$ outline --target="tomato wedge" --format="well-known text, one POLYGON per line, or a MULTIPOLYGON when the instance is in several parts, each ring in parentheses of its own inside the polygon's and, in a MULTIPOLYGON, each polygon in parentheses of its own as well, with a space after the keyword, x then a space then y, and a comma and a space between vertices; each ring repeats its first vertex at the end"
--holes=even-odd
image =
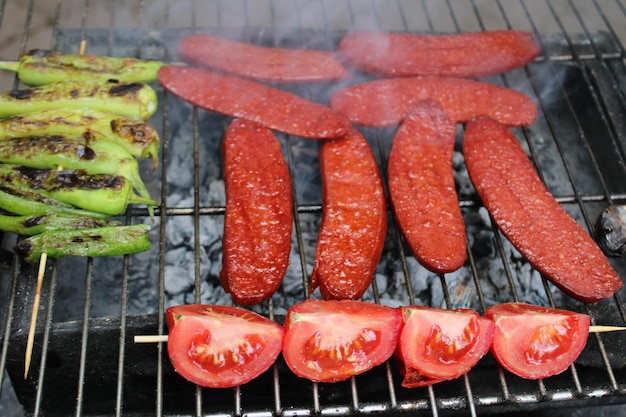
POLYGON ((495 329, 492 352, 499 363, 507 370, 516 375, 528 379, 539 379, 558 374, 567 369, 575 360, 585 347, 589 332, 590 318, 585 314, 522 303, 506 303, 487 308, 484 316, 494 321, 495 329))
POLYGON ((300 377, 319 382, 336 382, 346 380, 351 376, 359 374, 381 364, 393 355, 401 325, 401 314, 399 309, 361 301, 349 300, 308 300, 290 308, 285 319, 285 334, 283 346, 283 356, 289 368, 300 377))
POLYGON ((267 318, 246 309, 229 306, 192 304, 169 307, 166 312, 169 334, 167 346, 169 357, 176 371, 186 379, 203 387, 220 388, 234 387, 250 381, 264 372, 273 364, 282 348, 283 327, 267 318))
POLYGON ((473 310, 465 309, 447 310, 423 306, 408 306, 402 308, 403 324, 399 340, 396 356, 400 359, 404 378, 402 385, 408 387, 423 386, 446 380, 454 379, 468 372, 489 350, 493 339, 494 329, 493 322, 481 316, 473 310))

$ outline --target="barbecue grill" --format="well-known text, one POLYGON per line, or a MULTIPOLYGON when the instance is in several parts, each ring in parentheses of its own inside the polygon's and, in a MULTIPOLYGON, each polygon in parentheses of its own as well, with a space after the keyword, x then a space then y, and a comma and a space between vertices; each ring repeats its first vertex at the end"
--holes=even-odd
MULTIPOLYGON (((161 133, 162 147, 159 167, 153 171, 148 160, 141 172, 153 196, 161 201, 152 230, 153 249, 143 254, 103 259, 64 259, 48 262, 44 276, 31 370, 24 380, 24 353, 36 286, 37 265, 24 264, 10 251, 16 237, 5 233, 0 258, 1 351, 0 376, 3 380, 0 402, 5 408, 15 397, 28 415, 126 415, 295 416, 357 414, 370 415, 398 415, 418 412, 435 415, 473 415, 563 407, 626 404, 626 335, 622 332, 590 335, 586 349, 569 371, 541 381, 524 380, 503 371, 489 354, 463 378, 413 390, 400 387, 401 378, 393 361, 340 384, 315 384, 296 378, 280 359, 268 372, 249 384, 232 389, 216 390, 197 387, 173 373, 164 344, 134 344, 133 336, 167 334, 163 312, 168 305, 198 302, 229 302, 216 279, 220 266, 220 236, 224 205, 218 144, 229 119, 188 105, 157 87, 160 100, 159 112, 150 121, 161 133)), ((532 126, 514 130, 551 192, 580 223, 592 231, 596 216, 609 204, 626 204, 626 49, 626 7, 621 0, 567 1, 532 0, 402 1, 278 1, 94 1, 22 2, 13 0, 0 2, 0 38, 8 40, 10 25, 20 26, 19 45, 2 59, 16 59, 20 52, 36 47, 76 53, 83 40, 89 53, 177 61, 175 42, 189 33, 211 33, 266 46, 332 49, 347 30, 356 28, 421 33, 448 33, 511 28, 535 32, 542 46, 542 55, 528 66, 484 80, 526 93, 539 105, 539 116, 532 126), (34 22, 41 8, 51 8, 52 27, 41 30, 34 22)), ((416 264, 392 221, 383 256, 366 300, 391 305, 414 303, 448 308, 467 307, 483 311, 488 305, 516 300, 565 308, 591 314, 593 324, 626 326, 624 290, 601 302, 586 306, 566 296, 531 268, 495 228, 469 184, 460 152, 455 152, 455 176, 468 233, 468 261, 460 272, 436 276, 416 264)), ((307 285, 322 210, 316 141, 278 134, 294 179, 295 223, 289 279, 273 298, 252 309, 280 323, 289 305, 317 295, 307 285)), ((394 129, 362 129, 384 171, 394 129)), ((280 86, 323 104, 344 82, 280 86)), ((128 223, 152 223, 145 208, 134 207, 119 219, 128 223)), ((2 74, 3 91, 20 86, 13 75, 2 74)), ((620 259, 610 260, 622 277, 626 279, 626 263, 620 259)), ((358 73, 350 84, 368 79, 358 73)))

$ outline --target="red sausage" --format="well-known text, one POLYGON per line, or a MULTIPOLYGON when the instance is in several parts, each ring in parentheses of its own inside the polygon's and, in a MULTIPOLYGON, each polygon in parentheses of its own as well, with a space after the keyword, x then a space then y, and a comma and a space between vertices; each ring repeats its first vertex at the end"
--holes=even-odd
POLYGON ((288 92, 245 79, 183 66, 162 66, 158 72, 159 82, 169 91, 196 106, 220 113, 256 122, 269 128, 299 136, 317 139, 342 137, 351 127, 350 121, 344 116, 323 105, 310 101, 288 92))
POLYGON ((565 292, 584 302, 593 302, 609 297, 623 285, 620 278, 598 246, 588 234, 559 204, 549 192, 539 177, 534 167, 516 138, 509 129, 489 117, 479 116, 468 123, 465 132, 463 150, 469 176, 485 206, 500 229, 521 254, 539 271, 565 292))
POLYGON ((485 114, 508 126, 521 126, 533 124, 538 109, 529 97, 514 90, 478 81, 453 78, 425 77, 423 78, 404 78, 382 79, 346 87, 334 93, 330 100, 330 107, 345 115, 355 124, 377 127, 391 126, 399 123, 417 102, 429 98, 440 102, 448 116, 455 122, 465 122, 478 115, 485 114))
POLYGON ((348 76, 350 72, 334 57, 334 52, 321 50, 276 48, 272 47, 261 47, 250 44, 204 34, 189 35, 182 39, 178 46, 178 52, 184 61, 206 67, 261 81, 274 82, 308 82, 337 80, 348 76))
POLYGON ((323 190, 323 211, 311 281, 311 288, 319 286, 323 299, 358 299, 365 291, 370 284, 377 264, 381 256, 387 228, 386 205, 381 176, 372 150, 362 135, 354 129, 343 138, 320 142, 320 166, 323 190))
POLYGON ((532 34, 513 30, 503 30, 457 34, 429 35, 367 31, 358 31, 345 34, 338 46, 338 51, 347 63, 362 71, 381 76, 424 76, 479 77, 502 73, 527 64, 540 54, 540 47, 532 34))
POLYGON ((393 140, 388 159, 388 181, 389 193, 393 209, 400 228, 409 246, 419 261, 431 271, 442 273, 451 272, 461 267, 466 259, 466 239, 465 228, 454 183, 452 160, 456 131, 455 124, 447 117, 439 103, 431 100, 427 100, 417 104, 401 124, 393 140))
POLYGON ((222 145, 226 202, 223 243, 223 266, 220 277, 224 289, 231 294, 236 303, 244 305, 257 304, 270 297, 279 287, 286 272, 289 260, 293 219, 291 185, 288 168, 283 156, 280 144, 270 130, 255 123, 236 118, 227 128, 222 145))

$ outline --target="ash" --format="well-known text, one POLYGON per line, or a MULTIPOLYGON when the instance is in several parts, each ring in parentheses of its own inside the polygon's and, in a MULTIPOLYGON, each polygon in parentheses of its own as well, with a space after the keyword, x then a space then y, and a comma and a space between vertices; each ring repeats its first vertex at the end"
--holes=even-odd
MULTIPOLYGON (((430 272, 419 264, 405 246, 403 260, 392 218, 385 249, 375 275, 375 284, 363 295, 363 300, 376 301, 389 306, 416 304, 440 307, 482 309, 478 291, 487 305, 513 300, 512 285, 518 300, 543 305, 548 304, 543 279, 506 240, 502 238, 503 251, 499 251, 490 219, 485 209, 476 204, 463 208, 469 243, 478 274, 476 280, 468 263, 459 270, 444 276, 430 272)), ((195 221, 193 215, 173 215, 166 218, 163 286, 165 307, 187 303, 232 304, 231 297, 223 291, 219 278, 222 252, 223 214, 199 215, 197 240, 195 234, 195 221)), ((225 200, 220 153, 221 138, 228 120, 207 112, 199 111, 194 115, 191 107, 177 102, 178 112, 172 115, 173 125, 166 162, 168 208, 193 208, 195 201, 193 166, 198 166, 197 204, 201 207, 224 207, 225 200), (194 142, 197 138, 198 162, 194 162, 194 142)), ((284 315, 289 307, 304 300, 315 254, 315 248, 321 217, 319 210, 298 213, 300 240, 294 230, 289 266, 281 288, 271 299, 274 315, 284 315)), ((320 206, 321 200, 317 141, 288 137, 277 133, 287 157, 290 152, 293 163, 293 178, 297 203, 302 206, 320 206)), ((158 304, 159 260, 154 250, 134 256, 129 266, 129 312, 133 315, 155 311, 158 304)), ((477 198, 467 175, 462 154, 454 152, 454 173, 460 199, 467 201, 477 198)), ((268 302, 250 308, 261 313, 267 313, 268 302)), ((154 242, 158 241, 159 223, 154 226, 154 242)), ((313 298, 321 298, 317 289, 309 295, 313 298)))
MULTIPOLYGON (((198 110, 172 97, 170 107, 170 133, 164 167, 166 174, 166 193, 165 206, 170 210, 185 211, 166 216, 163 229, 159 219, 139 218, 133 221, 154 225, 151 232, 152 250, 131 256, 126 264, 118 257, 95 259, 91 284, 92 295, 90 315, 94 317, 118 316, 123 298, 122 278, 127 277, 126 314, 137 315, 158 312, 161 290, 165 307, 189 303, 232 304, 232 299, 222 288, 219 278, 222 254, 223 212, 225 199, 220 150, 221 138, 229 120, 209 112, 198 110), (164 253, 159 257, 159 233, 164 229, 164 253), (205 210, 195 219, 191 213, 196 205, 205 210), (198 171, 196 185, 194 165, 198 171)), ((465 221, 469 245, 477 272, 475 279, 469 263, 453 273, 442 275, 433 273, 421 266, 398 237, 393 219, 389 217, 389 230, 384 251, 376 271, 374 283, 361 299, 391 306, 415 304, 447 308, 471 308, 480 311, 486 306, 515 299, 543 306, 549 304, 543 279, 509 243, 505 238, 501 237, 502 251, 498 245, 489 215, 480 205, 466 171, 462 154, 455 150, 453 162, 455 179, 465 221)), ((277 134, 286 158, 290 155, 296 200, 300 206, 313 208, 298 213, 300 240, 294 227, 290 264, 280 289, 271 299, 274 315, 285 315, 289 307, 304 300, 315 256, 315 248, 321 220, 321 191, 317 141, 277 134)), ((81 318, 85 283, 78 279, 87 269, 86 260, 67 258, 57 262, 60 271, 55 304, 55 320, 64 321, 81 318)), ((392 128, 381 132, 363 130, 379 159, 379 142, 388 151, 394 132, 392 128)), ((160 172, 145 175, 145 180, 153 195, 158 196, 161 189, 160 172)), ((267 315, 270 301, 250 308, 267 315)), ((562 294, 556 290, 550 291, 558 306, 562 294)), ((321 298, 317 289, 308 295, 313 298, 321 298)), ((463 134, 459 128, 457 151, 463 134)))

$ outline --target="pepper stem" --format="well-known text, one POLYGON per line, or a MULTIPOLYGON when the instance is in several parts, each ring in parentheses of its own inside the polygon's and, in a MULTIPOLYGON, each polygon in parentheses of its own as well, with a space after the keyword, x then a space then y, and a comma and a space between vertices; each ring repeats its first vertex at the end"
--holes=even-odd
POLYGON ((7 70, 15 72, 18 72, 19 68, 19 61, 0 61, 0 69, 7 70))

